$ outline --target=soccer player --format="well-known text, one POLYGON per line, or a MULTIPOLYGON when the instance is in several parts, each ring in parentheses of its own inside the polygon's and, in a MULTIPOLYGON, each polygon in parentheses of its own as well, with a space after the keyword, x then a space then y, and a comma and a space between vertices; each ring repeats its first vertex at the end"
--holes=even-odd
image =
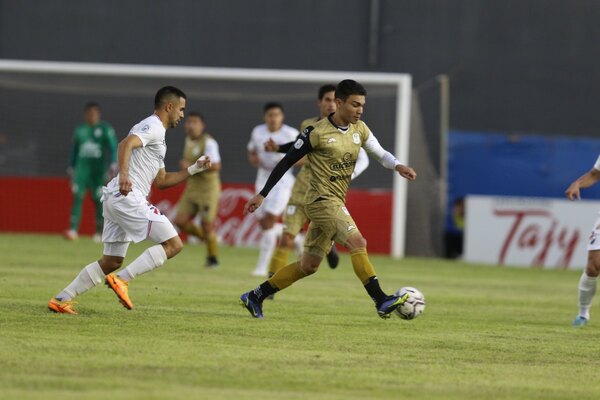
POLYGON ((127 137, 118 144, 118 159, 119 173, 103 189, 102 201, 105 220, 102 237, 104 249, 102 258, 87 265, 70 284, 48 302, 48 309, 58 313, 77 314, 72 299, 104 281, 115 293, 125 308, 132 309, 133 305, 128 295, 128 284, 135 277, 159 267, 168 259, 178 254, 182 248, 182 242, 170 221, 155 207, 146 200, 153 182, 160 189, 166 188, 176 185, 190 176, 210 168, 210 159, 202 155, 194 164, 183 170, 176 172, 166 172, 164 162, 166 151, 165 133, 168 128, 175 127, 183 117, 186 104, 186 96, 181 90, 171 86, 162 87, 156 94, 154 102, 154 113, 134 126, 127 137), (130 241, 139 242, 147 238, 158 244, 145 250, 142 254, 117 274, 112 273, 122 266, 130 241))
MULTIPOLYGON (((269 152, 265 150, 264 144, 271 139, 278 144, 283 144, 294 140, 298 135, 298 131, 284 123, 284 110, 281 104, 274 102, 269 102, 264 107, 264 123, 255 127, 252 132, 250 140, 247 146, 249 163, 258 169, 255 185, 257 191, 263 187, 275 165, 283 158, 283 154, 269 152)), ((295 179, 291 171, 286 171, 276 185, 272 189, 271 196, 266 200, 264 206, 256 213, 262 232, 260 243, 259 256, 255 270, 251 273, 256 276, 266 276, 271 257, 281 230, 281 224, 276 223, 281 216, 288 202, 295 179)))
POLYGON ((218 143, 212 136, 205 131, 205 123, 204 118, 200 113, 190 112, 186 118, 185 125, 186 139, 182 159, 180 163, 181 168, 185 169, 194 163, 200 155, 204 154, 211 159, 211 167, 203 173, 189 178, 186 183, 186 188, 180 199, 177 207, 178 209, 174 222, 182 231, 195 236, 206 243, 207 249, 207 258, 205 266, 211 268, 219 267, 218 258, 218 244, 214 225, 221 193, 221 183, 219 173, 221 169, 221 160, 218 143), (196 215, 200 216, 200 226, 196 225, 192 220, 196 215))
POLYGON ((337 85, 335 93, 336 113, 306 128, 290 150, 273 170, 262 190, 248 201, 244 208, 244 212, 255 212, 268 197, 271 190, 291 166, 307 154, 310 171, 310 184, 305 200, 305 212, 310 221, 305 243, 305 250, 300 261, 289 264, 255 289, 240 295, 240 303, 256 318, 263 318, 262 305, 265 298, 291 285, 296 281, 316 272, 323 258, 328 251, 333 240, 349 249, 354 272, 361 281, 375 305, 378 315, 383 318, 388 318, 390 313, 406 301, 407 296, 386 295, 380 287, 375 271, 367 255, 366 242, 345 206, 345 198, 360 147, 364 148, 370 156, 380 162, 385 168, 392 169, 408 180, 414 180, 417 176, 413 169, 400 163, 392 154, 383 149, 366 124, 360 120, 365 105, 366 91, 362 85, 352 80, 344 80, 337 85))
MULTIPOLYGON (((297 238, 302 239, 299 233, 308 221, 304 208, 304 198, 309 186, 310 172, 308 167, 303 166, 297 175, 287 207, 283 217, 283 231, 280 242, 273 255, 269 267, 269 277, 273 276, 277 271, 287 265, 289 252, 293 247, 297 238)), ((319 87, 317 105, 319 109, 319 116, 304 120, 299 127, 301 132, 309 126, 313 125, 320 120, 326 118, 336 110, 335 99, 335 86, 330 83, 319 87)), ((355 169, 353 173, 352 180, 368 167, 369 159, 362 147, 359 152, 355 169)), ((287 153, 294 142, 289 143, 279 146, 271 140, 265 144, 266 151, 276 151, 287 153)), ((339 262, 339 256, 333 244, 326 258, 331 269, 336 268, 339 262)))
MULTIPOLYGON (((597 284, 597 279, 600 272, 600 218, 598 218, 595 223, 591 233, 587 247, 588 253, 588 258, 586 267, 581 276, 578 287, 579 295, 579 313, 573 322, 573 326, 578 327, 587 325, 590 318, 590 310, 596 290, 597 284)), ((600 156, 599 156, 592 169, 573 182, 567 189, 565 193, 569 200, 580 200, 580 188, 587 188, 597 183, 600 179, 600 156)))
POLYGON ((101 241, 101 235, 103 223, 102 206, 100 200, 102 193, 102 188, 108 176, 116 174, 116 163, 117 141, 113 127, 108 123, 101 120, 101 110, 99 104, 91 102, 84 106, 84 123, 75 128, 72 140, 72 148, 69 166, 67 171, 71 179, 71 185, 73 196, 73 202, 70 219, 70 228, 63 234, 67 240, 77 240, 82 204, 85 194, 89 188, 96 210, 96 233, 93 238, 97 242, 101 241), (110 172, 106 170, 110 168, 110 172))

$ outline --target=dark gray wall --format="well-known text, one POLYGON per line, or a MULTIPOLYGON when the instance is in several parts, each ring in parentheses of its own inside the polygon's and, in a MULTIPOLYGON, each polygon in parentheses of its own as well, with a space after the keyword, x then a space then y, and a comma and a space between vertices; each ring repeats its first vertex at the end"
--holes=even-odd
POLYGON ((184 0, 156 2, 140 1, 4 1, 0 2, 0 58, 247 67, 393 71, 412 73, 417 84, 437 74, 448 73, 452 80, 452 129, 501 130, 587 135, 595 135, 600 122, 600 113, 595 113, 595 106, 600 103, 599 85, 600 1, 590 0, 381 0, 378 63, 373 66, 368 65, 369 0, 251 0, 200 1, 184 0))

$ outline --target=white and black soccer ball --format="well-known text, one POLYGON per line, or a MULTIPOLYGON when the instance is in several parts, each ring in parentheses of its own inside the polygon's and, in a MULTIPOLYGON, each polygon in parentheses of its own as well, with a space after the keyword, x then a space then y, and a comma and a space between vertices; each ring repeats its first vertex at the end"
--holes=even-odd
POLYGON ((425 298, 422 292, 417 289, 413 287, 402 287, 394 294, 397 296, 403 296, 408 292, 408 297, 405 303, 403 304, 395 310, 395 314, 401 318, 407 320, 411 320, 415 318, 422 314, 425 308, 425 298))

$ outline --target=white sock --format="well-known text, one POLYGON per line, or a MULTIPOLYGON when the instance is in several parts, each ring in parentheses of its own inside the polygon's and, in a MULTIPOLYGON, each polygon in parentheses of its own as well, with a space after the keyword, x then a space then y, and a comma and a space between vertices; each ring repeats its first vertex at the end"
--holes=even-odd
POLYGON ((98 262, 96 261, 84 267, 73 281, 61 292, 55 298, 62 301, 68 301, 99 284, 104 280, 105 276, 98 262))
POLYGON ((301 259, 303 252, 304 247, 305 235, 301 232, 296 235, 296 236, 294 240, 294 248, 298 259, 301 259))
POLYGON ((590 318, 590 310, 594 296, 596 291, 597 281, 597 277, 589 277, 584 270, 580 279, 579 284, 579 315, 589 320, 590 318))
POLYGON ((156 245, 147 249, 124 269, 116 274, 119 278, 125 281, 129 281, 136 277, 152 270, 162 265, 167 260, 167 256, 162 245, 156 245))
POLYGON ((260 242, 260 247, 259 255, 254 274, 259 275, 267 275, 270 261, 277 241, 277 231, 276 226, 272 228, 267 230, 262 230, 262 236, 260 242))

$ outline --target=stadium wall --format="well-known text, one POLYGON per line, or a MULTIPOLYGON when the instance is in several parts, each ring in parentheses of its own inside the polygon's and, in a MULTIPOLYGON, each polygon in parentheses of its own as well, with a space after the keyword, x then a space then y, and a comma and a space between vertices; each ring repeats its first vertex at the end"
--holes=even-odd
MULTIPOLYGON (((0 187, 2 191, 0 198, 0 232, 18 232, 61 233, 67 228, 72 201, 69 180, 65 178, 42 178, 0 177, 0 187)), ((347 207, 360 228, 362 233, 369 242, 369 250, 373 253, 389 254, 391 247, 390 239, 391 228, 392 192, 387 190, 351 190, 347 197, 347 207)), ((254 195, 254 186, 247 184, 224 184, 216 224, 217 233, 222 243, 234 246, 257 246, 260 235, 260 230, 254 215, 244 216, 242 212, 245 201, 254 195)), ((165 190, 152 190, 151 200, 167 217, 174 218, 175 206, 184 189, 184 184, 165 190)), ((91 235, 94 231, 93 204, 90 197, 86 196, 83 207, 81 233, 91 235)))
MULTIPOLYGON (((597 40, 599 34, 600 2, 593 0, 566 1, 562 0, 455 0, 405 1, 379 0, 379 13, 371 16, 370 0, 304 0, 288 1, 254 0, 154 2, 151 7, 144 0, 88 2, 76 2, 65 0, 24 2, 0 0, 0 58, 17 59, 209 66, 396 72, 411 73, 416 86, 439 73, 449 74, 451 84, 451 124, 453 129, 535 132, 576 135, 599 135, 600 117, 595 105, 600 103, 597 40), (343 21, 352 28, 341 31, 338 22, 343 21)), ((16 111, 26 118, 31 109, 16 111)))

